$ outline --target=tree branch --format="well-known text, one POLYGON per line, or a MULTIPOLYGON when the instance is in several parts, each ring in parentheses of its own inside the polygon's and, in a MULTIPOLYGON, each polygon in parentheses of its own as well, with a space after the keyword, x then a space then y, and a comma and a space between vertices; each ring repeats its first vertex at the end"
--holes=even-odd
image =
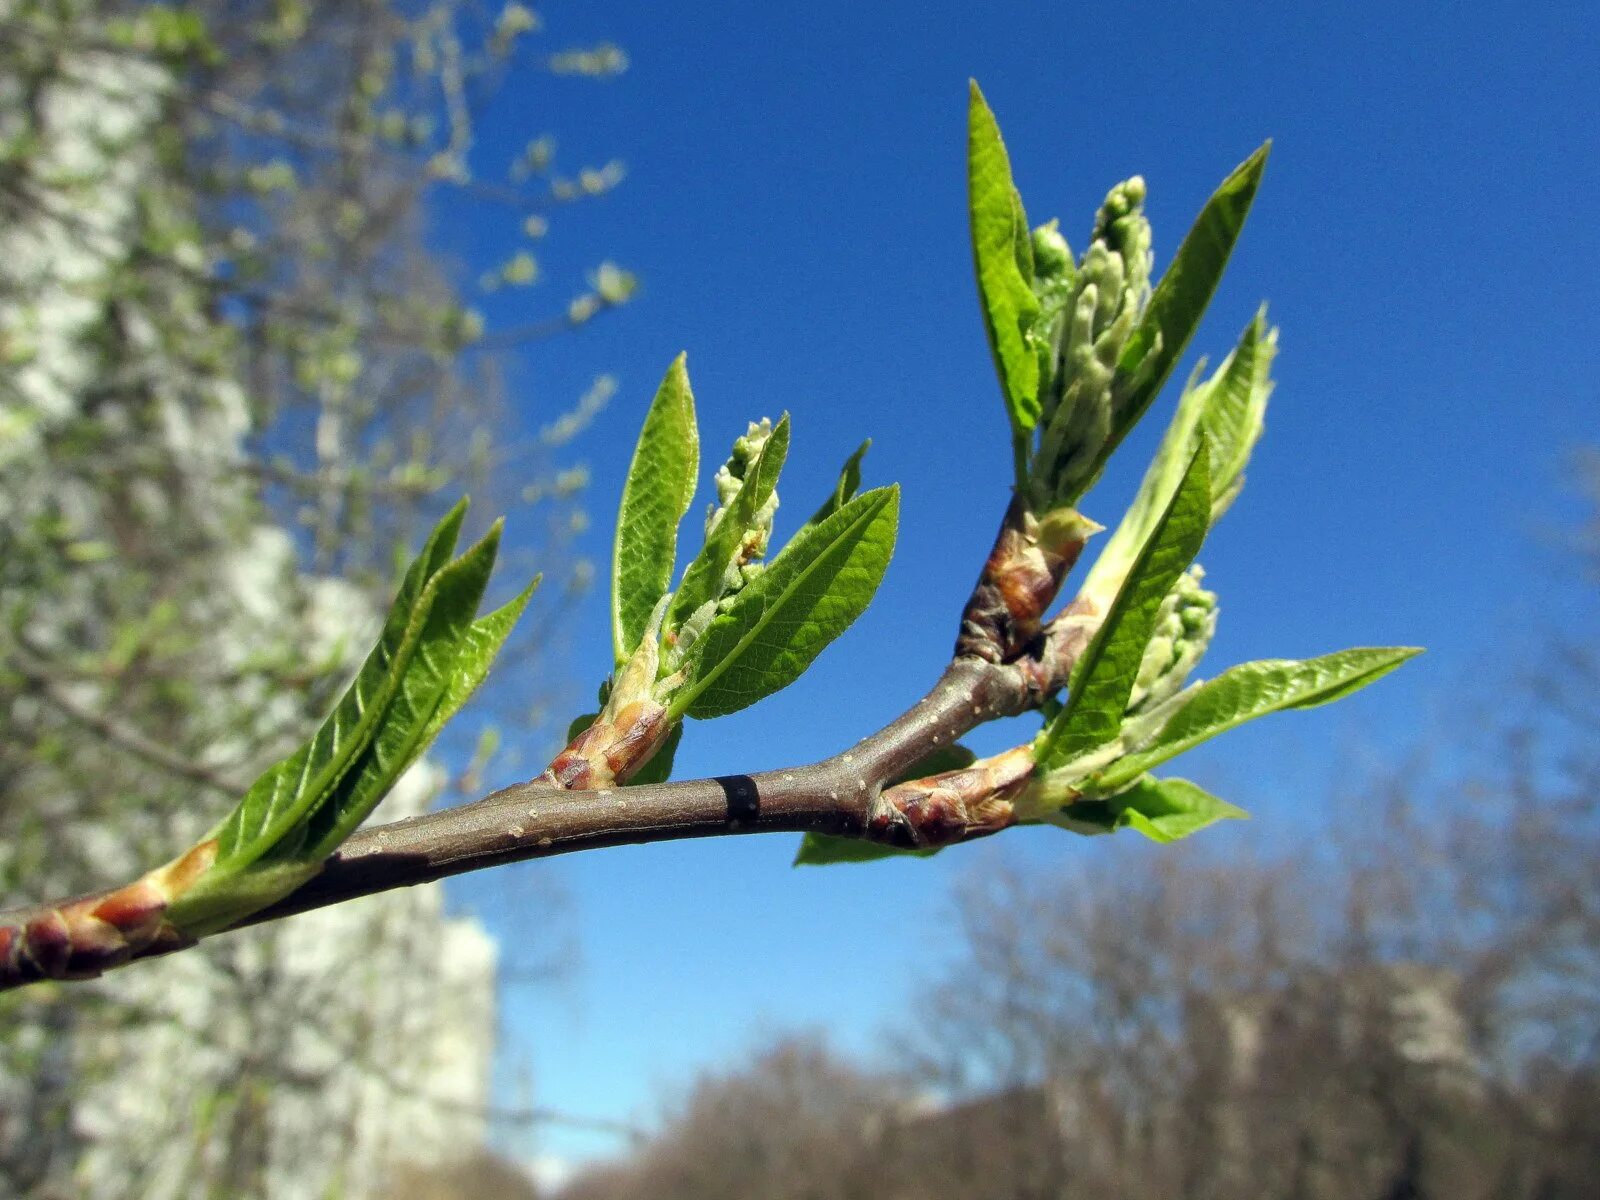
MULTIPOLYGON (((546 782, 520 783, 472 803, 356 832, 313 879, 283 899, 243 921, 254 925, 377 893, 502 864, 608 846, 737 833, 815 832, 903 841, 905 820, 887 834, 874 831, 874 819, 891 800, 887 785, 941 745, 947 745, 981 723, 1025 711, 1065 679, 1071 663, 1042 659, 1001 665, 966 656, 953 660, 930 693, 891 723, 843 753, 806 767, 647 786, 569 792, 546 782)), ((54 943, 85 914, 102 921, 98 908, 123 903, 123 888, 47 905, 0 913, 0 991, 45 977, 71 977, 188 947, 193 942, 158 936, 126 953, 80 968, 69 962, 71 947, 60 946, 59 961, 35 959, 34 950, 54 943)), ((938 841, 960 840, 965 834, 940 830, 938 841)))

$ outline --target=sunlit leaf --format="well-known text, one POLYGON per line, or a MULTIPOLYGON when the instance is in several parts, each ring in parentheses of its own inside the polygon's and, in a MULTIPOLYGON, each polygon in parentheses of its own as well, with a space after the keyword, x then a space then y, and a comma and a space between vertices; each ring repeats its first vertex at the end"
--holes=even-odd
POLYGON ((1039 361, 1036 349, 1026 337, 1040 310, 1030 279, 1023 269, 1031 257, 1030 231, 1013 181, 1009 161, 997 123, 975 81, 970 85, 968 135, 969 224, 976 277, 984 322, 1014 436, 1032 429, 1039 417, 1039 361))
POLYGON ((367 747, 417 645, 433 599, 426 586, 451 555, 467 508, 463 500, 444 517, 406 573, 376 645, 336 707, 308 744, 264 772, 217 831, 218 855, 214 870, 242 868, 266 851, 326 795, 355 758, 367 747))
POLYGON ((1418 647, 1352 648, 1310 660, 1265 660, 1237 666, 1182 693, 1172 716, 1164 723, 1145 748, 1124 757, 1089 779, 1085 790, 1115 791, 1156 765, 1245 722, 1278 711, 1313 707, 1339 699, 1370 684, 1421 652, 1418 647))
POLYGON ((869 439, 862 443, 849 457, 843 466, 834 490, 807 522, 812 525, 823 521, 857 493, 861 482, 861 463, 871 444, 869 439))
POLYGON ((1035 761, 1048 768, 1057 767, 1116 739, 1147 645, 1151 638, 1163 599, 1198 553, 1206 534, 1210 509, 1209 461, 1203 444, 1193 456, 1174 496, 1159 516, 1100 627, 1074 671, 1066 704, 1035 742, 1035 761))
POLYGON ((734 712, 788 685, 808 667, 818 653, 847 628, 871 602, 892 554, 898 518, 898 488, 891 487, 872 490, 852 499, 824 521, 803 527, 768 567, 740 592, 726 613, 719 614, 689 652, 689 681, 673 695, 672 714, 706 718, 734 712))
POLYGON ((675 564, 678 527, 692 500, 698 468, 698 440, 694 404, 683 354, 670 367, 649 408, 624 484, 615 537, 612 582, 612 637, 615 660, 620 666, 637 646, 658 600, 670 588, 675 564))
POLYGON ((1140 776, 1127 789, 1106 800, 1088 801, 1069 807, 1056 823, 1080 832, 1109 832, 1123 828, 1133 829, 1156 842, 1169 843, 1188 836, 1220 820, 1249 818, 1245 811, 1215 796, 1189 781, 1180 778, 1158 779, 1152 776, 1140 776))

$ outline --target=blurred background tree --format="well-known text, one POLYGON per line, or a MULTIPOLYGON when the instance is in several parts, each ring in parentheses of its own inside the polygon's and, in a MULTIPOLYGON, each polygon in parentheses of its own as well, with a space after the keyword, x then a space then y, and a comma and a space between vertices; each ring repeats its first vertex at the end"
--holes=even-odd
MULTIPOLYGON (((508 440, 503 368, 524 345, 579 327, 633 295, 632 275, 604 261, 542 320, 486 330, 473 295, 538 283, 537 245, 560 207, 608 192, 623 176, 618 162, 561 174, 546 134, 510 163, 476 163, 473 124, 508 70, 606 78, 627 66, 616 47, 545 47, 539 14, 522 4, 389 0, 207 0, 179 7, 110 0, 0 0, 0 712, 0 894, 17 899, 76 891, 149 864, 208 824, 259 770, 308 733, 372 633, 399 556, 464 489, 489 498, 479 511, 538 510, 548 591, 571 600, 587 583, 587 566, 560 552, 564 534, 581 526, 584 471, 563 449, 604 406, 614 384, 604 375, 525 443, 508 440), (444 192, 502 232, 503 265, 471 282, 430 241, 429 215, 444 192)), ((7 996, 0 1008, 0 1192, 21 1197, 363 1196, 378 1193, 397 1162, 478 1154, 486 1133, 497 950, 475 923, 448 918, 435 886, 219 942, 159 977, 7 996), (336 935, 371 947, 358 966, 336 969, 318 949, 336 935), (446 974, 406 969, 421 947, 444 939, 446 974)), ((414 770, 386 803, 390 818, 427 807, 452 781, 431 761, 414 770)), ((535 713, 537 698, 520 694, 508 720, 535 713)), ((469 777, 495 745, 487 726, 469 777)))

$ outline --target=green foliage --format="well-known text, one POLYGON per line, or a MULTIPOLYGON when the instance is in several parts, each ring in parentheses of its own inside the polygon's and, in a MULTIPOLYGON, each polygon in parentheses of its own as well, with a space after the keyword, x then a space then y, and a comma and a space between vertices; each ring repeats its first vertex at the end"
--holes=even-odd
POLYGON ((804 838, 791 865, 796 867, 873 862, 897 858, 926 858, 938 853, 941 847, 914 849, 904 849, 854 838, 815 833, 807 833, 804 838))
POLYGON ((1039 365, 1037 352, 1029 336, 1041 309, 1033 289, 1032 254, 1028 227, 999 128, 976 82, 970 84, 968 124, 968 184, 971 245, 985 327, 999 377, 1014 438, 1023 439, 1039 419, 1039 365))
POLYGON ((740 591, 727 611, 718 616, 692 648, 685 664, 690 679, 673 697, 671 713, 706 718, 734 712, 788 685, 863 612, 878 588, 892 554, 898 519, 898 488, 876 488, 852 499, 819 523, 805 526, 764 571, 740 591))
POLYGON ((1248 814, 1187 780, 1176 778, 1160 779, 1146 775, 1140 777, 1130 786, 1109 799, 1076 803, 1059 816, 1051 819, 1075 831, 1085 833, 1107 833, 1124 828, 1132 829, 1159 843, 1178 841, 1222 819, 1246 819, 1248 814))
MULTIPOLYGON (((1018 488, 1036 514, 1072 507, 1099 475, 1111 453, 1148 408, 1182 354, 1217 285, 1260 182, 1268 147, 1263 146, 1224 181, 1208 202, 1152 295, 1148 288, 1151 234, 1142 210, 1146 186, 1137 176, 1113 188, 1099 211, 1087 251, 1077 265, 1054 220, 1030 232, 996 120, 975 83, 971 87, 968 128, 969 221, 980 305, 1012 432, 1018 488)), ((1248 440, 1233 436, 1220 422, 1228 415, 1248 424, 1249 413, 1220 410, 1214 435, 1228 439, 1230 452, 1215 454, 1214 472, 1236 471, 1232 450, 1248 453, 1248 440)), ((1241 350, 1239 371, 1250 365, 1241 350)), ((1223 507, 1232 494, 1218 490, 1223 507)))
POLYGON ((868 438, 848 458, 842 468, 835 489, 809 519, 807 524, 818 524, 857 494, 861 483, 861 463, 872 442, 868 438))
POLYGON ((216 831, 217 856, 209 870, 174 905, 169 919, 193 935, 234 923, 298 885, 359 825, 481 682, 531 596, 537 580, 505 606, 475 620, 497 554, 500 524, 458 558, 451 559, 466 507, 464 500, 447 513, 405 574, 377 645, 331 714, 309 742, 265 772, 216 831))
POLYGON ((1354 648, 1309 660, 1265 660, 1237 666, 1175 698, 1172 714, 1146 745, 1089 778, 1085 790, 1100 793, 1115 791, 1152 767, 1245 722, 1277 711, 1311 708, 1337 700, 1364 688, 1422 651, 1418 647, 1354 648))
POLYGON ((1177 490, 1157 520, 1099 630, 1074 671, 1068 702, 1035 742, 1035 761, 1047 769, 1061 766, 1116 739, 1165 597, 1198 553, 1206 533, 1210 511, 1210 470, 1207 450, 1203 443, 1192 457, 1177 490))
POLYGON ((1270 368, 1277 351, 1277 330, 1267 324, 1264 304, 1241 334, 1235 349, 1206 383, 1197 386, 1191 383, 1180 403, 1180 411, 1197 393, 1201 398, 1193 405, 1200 410, 1199 427, 1211 448, 1212 472, 1213 524, 1243 488, 1245 466, 1264 428, 1265 409, 1274 386, 1270 378, 1270 368))
POLYGON ((1199 439, 1206 443, 1211 467, 1211 524, 1215 524, 1243 486, 1243 470, 1263 429, 1265 409, 1272 390, 1270 366, 1276 351, 1276 330, 1266 327, 1264 307, 1246 328, 1234 350, 1209 380, 1197 384, 1203 361, 1187 387, 1135 497, 1097 559, 1081 590, 1097 603, 1107 603, 1161 511, 1165 508, 1192 458, 1199 439))
MULTIPOLYGON (((715 476, 718 500, 708 518, 704 543, 687 565, 676 592, 668 593, 678 522, 693 492, 698 442, 688 375, 679 356, 648 413, 623 493, 613 570, 614 649, 628 654, 614 685, 627 691, 627 697, 611 696, 613 708, 636 699, 665 704, 670 722, 728 714, 788 685, 866 608, 881 580, 892 552, 899 496, 892 487, 857 495, 867 441, 848 457, 831 494, 770 563, 763 563, 778 501, 777 485, 790 445, 790 420, 752 423, 715 476)), ((680 732, 675 727, 668 745, 632 783, 664 778, 680 732)))
POLYGON ((658 601, 669 589, 675 564, 678 527, 691 502, 696 486, 699 446, 693 398, 683 356, 679 355, 668 371, 647 414, 624 485, 615 538, 612 586, 612 627, 614 656, 619 667, 635 651, 658 601))
POLYGON ((444 517, 405 574, 378 641, 345 694, 310 742, 264 773, 214 834, 218 843, 217 870, 245 868, 280 839, 314 805, 322 800, 333 783, 369 742, 419 642, 434 596, 427 586, 450 559, 467 509, 459 503, 444 517))

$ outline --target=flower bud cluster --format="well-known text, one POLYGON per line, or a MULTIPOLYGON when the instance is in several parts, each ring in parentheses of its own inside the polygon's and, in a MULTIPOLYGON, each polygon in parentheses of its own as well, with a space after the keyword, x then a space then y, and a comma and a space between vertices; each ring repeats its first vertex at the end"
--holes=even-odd
MULTIPOLYGON (((1029 471, 1030 499, 1035 512, 1071 504, 1088 484, 1112 429, 1112 385, 1118 361, 1148 299, 1152 260, 1150 227, 1142 209, 1146 184, 1137 176, 1114 187, 1097 213, 1091 240, 1049 329, 1037 448, 1029 471)), ((1035 275, 1045 281, 1040 301, 1048 314, 1050 281, 1064 277, 1059 260, 1066 243, 1048 226, 1034 233, 1035 275)))
MULTIPOLYGON (((719 500, 708 512, 705 536, 710 537, 743 486, 747 472, 772 435, 772 422, 766 417, 759 422, 750 422, 745 435, 735 440, 729 459, 718 469, 714 482, 719 500)), ((761 569, 760 560, 766 553, 779 498, 776 489, 756 513, 724 578, 717 611, 724 611, 736 595, 761 569)))
POLYGON ((1127 709, 1130 717, 1147 713, 1180 691, 1205 652, 1215 632, 1217 616, 1217 596, 1200 586, 1204 573, 1198 564, 1182 575, 1163 601, 1158 614, 1155 632, 1146 648, 1127 709))

